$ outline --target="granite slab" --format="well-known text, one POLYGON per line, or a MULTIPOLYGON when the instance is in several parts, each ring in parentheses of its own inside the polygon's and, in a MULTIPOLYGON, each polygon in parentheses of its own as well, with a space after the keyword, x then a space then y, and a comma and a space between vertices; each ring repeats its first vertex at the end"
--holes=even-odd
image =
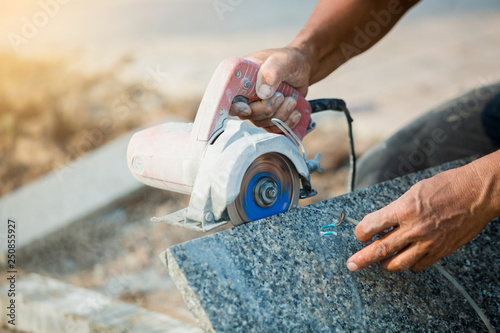
MULTIPOLYGON (((165 252, 171 276, 203 330, 211 332, 445 332, 488 332, 487 328, 469 302, 434 266, 421 272, 387 273, 378 264, 356 273, 348 272, 345 261, 364 246, 354 237, 354 225, 345 222, 339 227, 337 236, 320 236, 320 227, 331 219, 327 211, 345 211, 347 216, 360 221, 365 215, 386 205, 401 195, 418 181, 448 169, 465 164, 467 160, 453 162, 294 210, 172 247, 165 252)), ((497 220, 490 223, 473 241, 441 261, 442 266, 455 277, 482 310, 496 330, 500 329, 500 284, 499 225, 497 220)))

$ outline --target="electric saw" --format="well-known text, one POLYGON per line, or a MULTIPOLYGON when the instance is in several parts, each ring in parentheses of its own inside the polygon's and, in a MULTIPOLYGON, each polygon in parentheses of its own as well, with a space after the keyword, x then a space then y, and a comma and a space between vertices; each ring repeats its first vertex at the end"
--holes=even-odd
POLYGON ((320 153, 312 160, 306 161, 305 149, 301 141, 304 136, 316 127, 310 113, 326 110, 336 110, 345 112, 349 124, 351 143, 351 168, 354 161, 354 148, 352 144, 351 118, 343 101, 336 99, 322 99, 309 102, 288 84, 282 83, 277 90, 286 97, 291 96, 297 100, 296 108, 302 115, 293 130, 277 118, 272 120, 282 133, 270 133, 245 121, 229 116, 229 109, 234 101, 254 102, 259 100, 255 90, 257 74, 261 66, 248 60, 239 58, 228 58, 219 65, 209 83, 193 123, 166 123, 143 130, 134 134, 130 141, 127 152, 127 162, 132 175, 144 184, 162 189, 191 195, 188 207, 163 217, 152 218, 152 220, 201 231, 208 231, 230 222, 235 226, 284 212, 297 206, 299 200, 317 194, 311 187, 310 173, 322 171, 319 163, 320 153))

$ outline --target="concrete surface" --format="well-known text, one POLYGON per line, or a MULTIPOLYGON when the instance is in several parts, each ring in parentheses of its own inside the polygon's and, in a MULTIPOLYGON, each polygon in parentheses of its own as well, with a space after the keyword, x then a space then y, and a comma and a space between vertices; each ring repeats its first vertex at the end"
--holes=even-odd
MULTIPOLYGON (((71 223, 100 212, 117 204, 122 199, 130 199, 132 195, 146 186, 135 179, 128 169, 126 158, 127 147, 131 137, 137 129, 101 147, 66 165, 61 165, 55 170, 47 175, 0 198, 0 217, 4 222, 8 219, 16 221, 16 247, 21 248, 33 241, 41 238, 71 223)), ((186 121, 174 116, 167 116, 158 123, 173 121, 186 121)), ((6 251, 6 246, 0 250, 6 251)))
MULTIPOLYGON (((364 246, 354 237, 354 225, 345 222, 337 228, 338 236, 320 236, 320 227, 331 220, 326 211, 345 211, 347 217, 359 220, 368 213, 384 206, 398 197, 417 181, 447 169, 462 165, 465 161, 456 161, 315 204, 168 248, 166 252, 170 273, 191 311, 205 331, 232 332, 413 332, 421 331, 484 332, 487 328, 466 298, 433 266, 419 273, 408 272, 391 274, 374 265, 360 272, 352 273, 345 266, 346 259, 364 246)), ((499 281, 500 257, 497 250, 500 245, 498 221, 491 223, 471 242, 441 261, 442 266, 455 277, 483 311, 496 329, 500 329, 500 285, 499 281)))
MULTIPOLYGON (((132 134, 128 134, 96 150, 68 165, 63 166, 59 169, 5 196, 0 199, 0 217, 4 222, 9 218, 15 221, 17 225, 16 240, 17 247, 20 248, 35 240, 43 237, 58 229, 110 205, 129 194, 140 189, 143 185, 134 179, 129 172, 126 162, 126 151, 129 140, 132 134)), ((3 246, 2 251, 7 249, 3 246)))
POLYGON ((64 333, 73 332, 77 333, 96 332, 114 333, 124 332, 147 333, 190 333, 201 332, 199 328, 193 327, 162 314, 152 312, 130 304, 112 300, 97 292, 80 288, 49 278, 34 274, 30 274, 16 282, 16 314, 15 327, 6 323, 11 319, 5 315, 11 298, 7 298, 7 285, 0 286, 1 294, 1 315, 0 324, 28 333, 64 333))

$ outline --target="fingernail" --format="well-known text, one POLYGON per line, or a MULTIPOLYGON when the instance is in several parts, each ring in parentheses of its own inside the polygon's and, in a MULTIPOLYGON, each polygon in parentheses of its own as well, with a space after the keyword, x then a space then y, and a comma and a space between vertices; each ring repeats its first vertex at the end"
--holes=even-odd
POLYGON ((260 96, 259 97, 264 99, 265 98, 270 98, 272 95, 272 89, 269 85, 263 84, 262 84, 259 89, 260 96))
POLYGON ((279 107, 283 102, 284 101, 284 97, 282 93, 278 92, 276 92, 275 95, 275 99, 274 103, 279 107))
POLYGON ((347 267, 350 271, 355 272, 359 270, 359 268, 356 264, 352 262, 348 262, 347 265, 347 267))
POLYGON ((248 116, 251 114, 251 110, 249 106, 245 103, 241 102, 239 102, 236 104, 238 108, 238 116, 248 116))
POLYGON ((273 98, 269 100, 267 104, 270 106, 274 104, 278 106, 283 102, 284 98, 283 94, 279 92, 276 92, 273 97, 273 98))
POLYGON ((295 111, 292 116, 292 122, 294 123, 298 123, 301 118, 301 113, 299 111, 295 111))
POLYGON ((296 102, 295 100, 291 100, 288 102, 287 111, 291 112, 295 107, 296 106, 296 102))

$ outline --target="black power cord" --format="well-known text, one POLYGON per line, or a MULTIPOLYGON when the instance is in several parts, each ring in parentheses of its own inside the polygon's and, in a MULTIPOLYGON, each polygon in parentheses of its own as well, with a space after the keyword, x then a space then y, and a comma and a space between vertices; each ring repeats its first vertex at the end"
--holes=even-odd
POLYGON ((349 159, 350 161, 350 170, 349 172, 350 184, 348 184, 347 191, 350 192, 354 189, 356 173, 356 159, 353 136, 352 129, 352 124, 353 120, 347 107, 345 101, 339 99, 335 99, 317 99, 309 101, 313 113, 331 110, 332 111, 339 111, 344 113, 347 119, 349 139, 350 149, 349 159))

